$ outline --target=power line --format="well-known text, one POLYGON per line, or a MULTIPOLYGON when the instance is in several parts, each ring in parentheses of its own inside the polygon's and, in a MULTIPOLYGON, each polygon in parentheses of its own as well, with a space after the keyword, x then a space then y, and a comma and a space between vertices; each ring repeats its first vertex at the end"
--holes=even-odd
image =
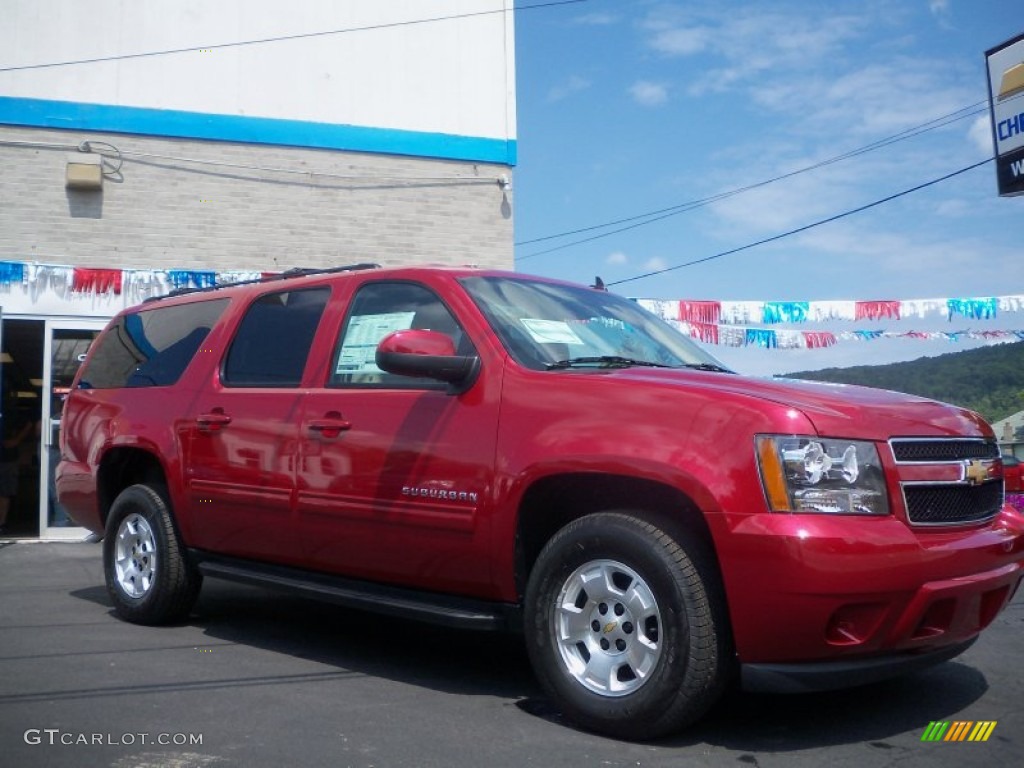
POLYGON ((825 224, 830 223, 869 209, 947 180, 991 162, 995 158, 991 157, 943 176, 872 202, 844 212, 752 243, 688 262, 645 273, 632 277, 606 283, 609 287, 619 285, 717 259, 791 236, 825 224))
MULTIPOLYGON (((0 72, 8 72, 32 70, 170 55, 208 50, 247 46, 328 36, 447 21, 507 13, 508 9, 473 12, 434 17, 323 31, 271 37, 266 38, 225 43, 207 44, 155 51, 141 52, 62 61, 0 67, 0 72)), ((546 2, 513 8, 514 11, 526 11, 589 2, 589 0, 553 0, 546 2)))
POLYGON ((711 196, 612 221, 515 243, 519 246, 553 240, 628 223, 627 226, 539 251, 515 259, 521 261, 572 247, 643 226, 746 192, 888 146, 987 111, 976 107, 989 102, 983 100, 905 130, 819 162, 770 178, 711 196))
POLYGON ((10 140, 0 140, 0 147, 29 148, 70 151, 93 152, 109 159, 110 155, 96 149, 95 145, 101 144, 108 148, 118 162, 117 171, 123 159, 157 160, 209 166, 217 168, 279 174, 285 174, 313 178, 325 178, 372 183, 391 181, 415 186, 425 184, 458 186, 487 185, 503 188, 510 183, 504 174, 492 177, 470 176, 457 174, 447 176, 405 175, 378 173, 337 173, 300 168, 236 163, 193 157, 168 155, 121 149, 107 142, 90 139, 76 144, 10 140))
POLYGON ((210 160, 192 157, 184 157, 126 150, 121 153, 124 157, 154 160, 162 160, 211 166, 221 168, 295 175, 306 177, 320 177, 356 181, 378 182, 389 181, 416 183, 429 182, 454 185, 496 185, 502 186, 508 182, 502 177, 487 177, 456 175, 448 176, 392 175, 382 173, 364 174, 345 174, 277 166, 266 166, 210 160))

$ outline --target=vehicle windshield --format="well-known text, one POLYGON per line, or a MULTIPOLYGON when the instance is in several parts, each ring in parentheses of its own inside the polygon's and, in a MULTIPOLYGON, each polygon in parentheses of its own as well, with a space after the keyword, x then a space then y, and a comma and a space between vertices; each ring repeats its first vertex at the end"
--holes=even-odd
POLYGON ((486 317, 513 358, 522 365, 533 369, 598 368, 639 366, 686 367, 729 372, 727 368, 681 333, 634 302, 605 291, 578 286, 550 283, 521 278, 480 276, 461 278, 461 283, 486 317))

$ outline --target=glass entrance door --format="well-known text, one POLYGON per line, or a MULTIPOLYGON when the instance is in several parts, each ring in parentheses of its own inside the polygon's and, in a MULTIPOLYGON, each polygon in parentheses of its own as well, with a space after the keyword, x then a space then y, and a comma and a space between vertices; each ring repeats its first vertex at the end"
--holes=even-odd
POLYGON ((49 539, 82 538, 86 532, 71 521, 57 500, 54 485, 54 474, 59 458, 59 433, 64 400, 69 391, 74 377, 92 342, 107 323, 102 320, 46 320, 45 325, 43 362, 43 378, 40 431, 40 537, 49 539))

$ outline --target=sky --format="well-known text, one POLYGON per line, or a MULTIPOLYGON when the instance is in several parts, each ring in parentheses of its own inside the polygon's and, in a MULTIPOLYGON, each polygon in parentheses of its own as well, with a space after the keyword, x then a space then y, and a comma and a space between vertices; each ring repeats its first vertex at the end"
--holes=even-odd
MULTIPOLYGON (((714 257, 889 197, 971 166, 993 156, 984 52, 1024 32, 1022 0, 688 0, 589 0, 516 12, 518 166, 514 175, 516 270, 590 284, 598 275, 612 290, 632 298, 744 301, 900 300, 1024 295, 1024 197, 998 197, 993 162, 861 212, 732 254, 714 257), (806 172, 795 172, 877 143, 884 145, 806 172), (684 205, 752 185, 756 188, 695 207, 684 205), (650 213, 677 207, 655 222, 650 213)), ((711 353, 739 372, 757 375, 891 362, 970 349, 982 341, 884 339, 842 342, 828 349, 793 350, 707 346, 711 353)), ((986 320, 960 318, 784 326, 806 330, 1024 330, 1024 311, 986 320)))

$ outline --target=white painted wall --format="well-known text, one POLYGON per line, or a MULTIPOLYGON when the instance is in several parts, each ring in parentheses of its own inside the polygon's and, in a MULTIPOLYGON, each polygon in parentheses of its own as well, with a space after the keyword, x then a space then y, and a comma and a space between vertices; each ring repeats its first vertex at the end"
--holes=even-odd
POLYGON ((0 9, 0 96, 242 117, 272 118, 515 141, 513 0, 156 0, 4 0, 0 9), (17 67, 335 31, 350 31, 283 41, 47 68, 9 69, 17 67))

